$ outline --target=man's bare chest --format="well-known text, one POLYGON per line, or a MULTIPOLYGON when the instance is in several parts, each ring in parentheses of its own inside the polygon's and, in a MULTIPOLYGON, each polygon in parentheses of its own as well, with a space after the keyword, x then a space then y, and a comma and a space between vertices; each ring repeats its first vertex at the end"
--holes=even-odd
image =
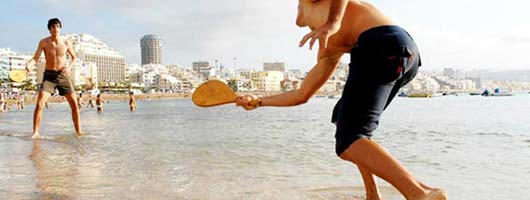
POLYGON ((46 43, 45 47, 44 45, 44 50, 46 54, 55 55, 60 56, 65 54, 67 50, 67 46, 66 45, 61 43, 57 43, 49 42, 50 43, 46 43))

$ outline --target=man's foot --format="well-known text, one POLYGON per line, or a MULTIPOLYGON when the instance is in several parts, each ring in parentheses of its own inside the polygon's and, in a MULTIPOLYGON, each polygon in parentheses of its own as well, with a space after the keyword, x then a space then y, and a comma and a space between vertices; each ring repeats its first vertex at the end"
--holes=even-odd
POLYGON ((432 190, 424 197, 420 199, 422 200, 446 200, 447 198, 447 196, 444 190, 438 188, 436 188, 432 190))
POLYGON ((85 133, 81 131, 77 132, 76 131, 76 136, 79 137, 83 135, 85 135, 85 133))
POLYGON ((31 138, 34 139, 38 139, 40 136, 38 132, 36 133, 34 133, 31 138))
POLYGON ((382 200, 381 196, 378 192, 376 193, 367 193, 366 196, 366 200, 382 200))

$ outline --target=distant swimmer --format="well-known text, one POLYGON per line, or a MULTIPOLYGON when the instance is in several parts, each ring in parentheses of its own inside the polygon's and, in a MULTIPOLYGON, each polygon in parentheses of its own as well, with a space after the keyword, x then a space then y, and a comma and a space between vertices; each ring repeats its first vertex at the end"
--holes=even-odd
POLYGON ((91 94, 88 98, 88 103, 86 107, 88 108, 91 107, 89 108, 94 108, 94 106, 95 108, 94 103, 92 99, 92 95, 91 94))
POLYGON ((77 136, 83 135, 80 124, 80 113, 72 81, 70 77, 70 73, 75 63, 76 57, 71 43, 64 37, 60 35, 62 27, 60 20, 56 18, 52 18, 48 22, 47 26, 51 36, 41 39, 33 58, 29 60, 26 66, 26 73, 30 72, 32 67, 39 59, 42 52, 44 52, 46 63, 42 84, 39 89, 38 97, 35 109, 33 121, 33 134, 32 138, 37 138, 39 135, 39 131, 43 108, 48 99, 57 87, 60 95, 66 97, 71 109, 72 118, 77 136), (70 56, 71 60, 69 64, 67 64, 66 53, 70 56))
POLYGON ((98 94, 96 100, 97 111, 98 113, 102 113, 103 111, 103 105, 104 101, 101 96, 101 94, 98 94))
POLYGON ((448 197, 442 189, 432 188, 416 179, 413 175, 379 144, 370 139, 379 123, 380 116, 401 88, 415 77, 421 64, 419 51, 412 37, 402 28, 398 26, 371 4, 357 0, 299 0, 296 24, 301 27, 309 27, 312 31, 303 37, 299 45, 301 48, 308 40, 310 49, 316 40, 320 40, 317 58, 317 64, 310 70, 299 89, 292 90, 281 94, 261 98, 254 95, 242 95, 237 97, 236 104, 247 110, 252 110, 262 106, 293 106, 306 103, 326 82, 333 73, 344 53, 350 53, 349 74, 343 90, 342 96, 335 107, 332 116, 332 121, 337 127, 335 135, 336 141, 336 155, 346 161, 356 164, 360 171, 363 179, 366 191, 366 199, 377 200, 382 199, 375 181, 375 176, 382 178, 400 191, 407 200, 444 200, 448 197))
POLYGON ((136 102, 134 97, 134 93, 133 92, 129 92, 129 101, 130 111, 135 111, 136 109, 136 102))

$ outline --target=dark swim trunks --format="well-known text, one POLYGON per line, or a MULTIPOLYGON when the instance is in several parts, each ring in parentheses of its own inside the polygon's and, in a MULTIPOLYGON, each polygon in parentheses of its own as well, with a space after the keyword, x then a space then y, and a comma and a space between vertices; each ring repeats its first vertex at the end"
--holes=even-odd
POLYGON ((56 88, 58 89, 60 95, 65 96, 63 95, 69 94, 73 92, 75 92, 72 82, 69 77, 69 76, 60 74, 62 71, 49 70, 45 70, 44 73, 43 77, 43 81, 40 87, 40 91, 45 91, 53 94, 54 93, 56 88))
POLYGON ((415 76, 421 63, 418 49, 410 35, 403 29, 398 26, 380 26, 364 31, 359 37, 356 46, 351 49, 351 62, 349 65, 349 75, 344 88, 342 96, 336 105, 333 112, 332 122, 337 124, 336 136, 336 153, 340 156, 352 143, 361 138, 365 138, 370 139, 373 131, 377 128, 380 116, 395 96, 401 87, 405 85, 412 80, 415 76))

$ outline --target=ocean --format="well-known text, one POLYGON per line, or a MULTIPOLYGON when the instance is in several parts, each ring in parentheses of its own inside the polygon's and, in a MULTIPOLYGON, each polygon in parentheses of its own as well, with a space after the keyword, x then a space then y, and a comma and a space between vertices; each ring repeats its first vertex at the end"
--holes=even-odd
MULTIPOLYGON (((249 112, 233 105, 205 108, 195 107, 189 99, 146 100, 137 102, 137 111, 130 113, 127 102, 115 101, 105 105, 104 113, 99 114, 93 109, 84 109, 81 114, 83 130, 88 134, 78 139, 75 135, 68 104, 50 104, 50 109, 45 109, 41 129, 42 140, 30 140, 34 105, 28 105, 25 110, 0 114, 0 199, 364 199, 363 181, 355 165, 338 159, 334 151, 335 124, 330 123, 331 113, 337 99, 313 98, 306 104, 295 107, 263 107, 249 112)), ((530 95, 522 93, 511 97, 449 96, 430 98, 396 98, 384 114, 373 139, 381 144, 420 180, 431 186, 444 188, 451 199, 463 200, 530 199, 530 116, 530 95)), ((383 180, 378 180, 385 200, 404 199, 399 193, 383 180)))

